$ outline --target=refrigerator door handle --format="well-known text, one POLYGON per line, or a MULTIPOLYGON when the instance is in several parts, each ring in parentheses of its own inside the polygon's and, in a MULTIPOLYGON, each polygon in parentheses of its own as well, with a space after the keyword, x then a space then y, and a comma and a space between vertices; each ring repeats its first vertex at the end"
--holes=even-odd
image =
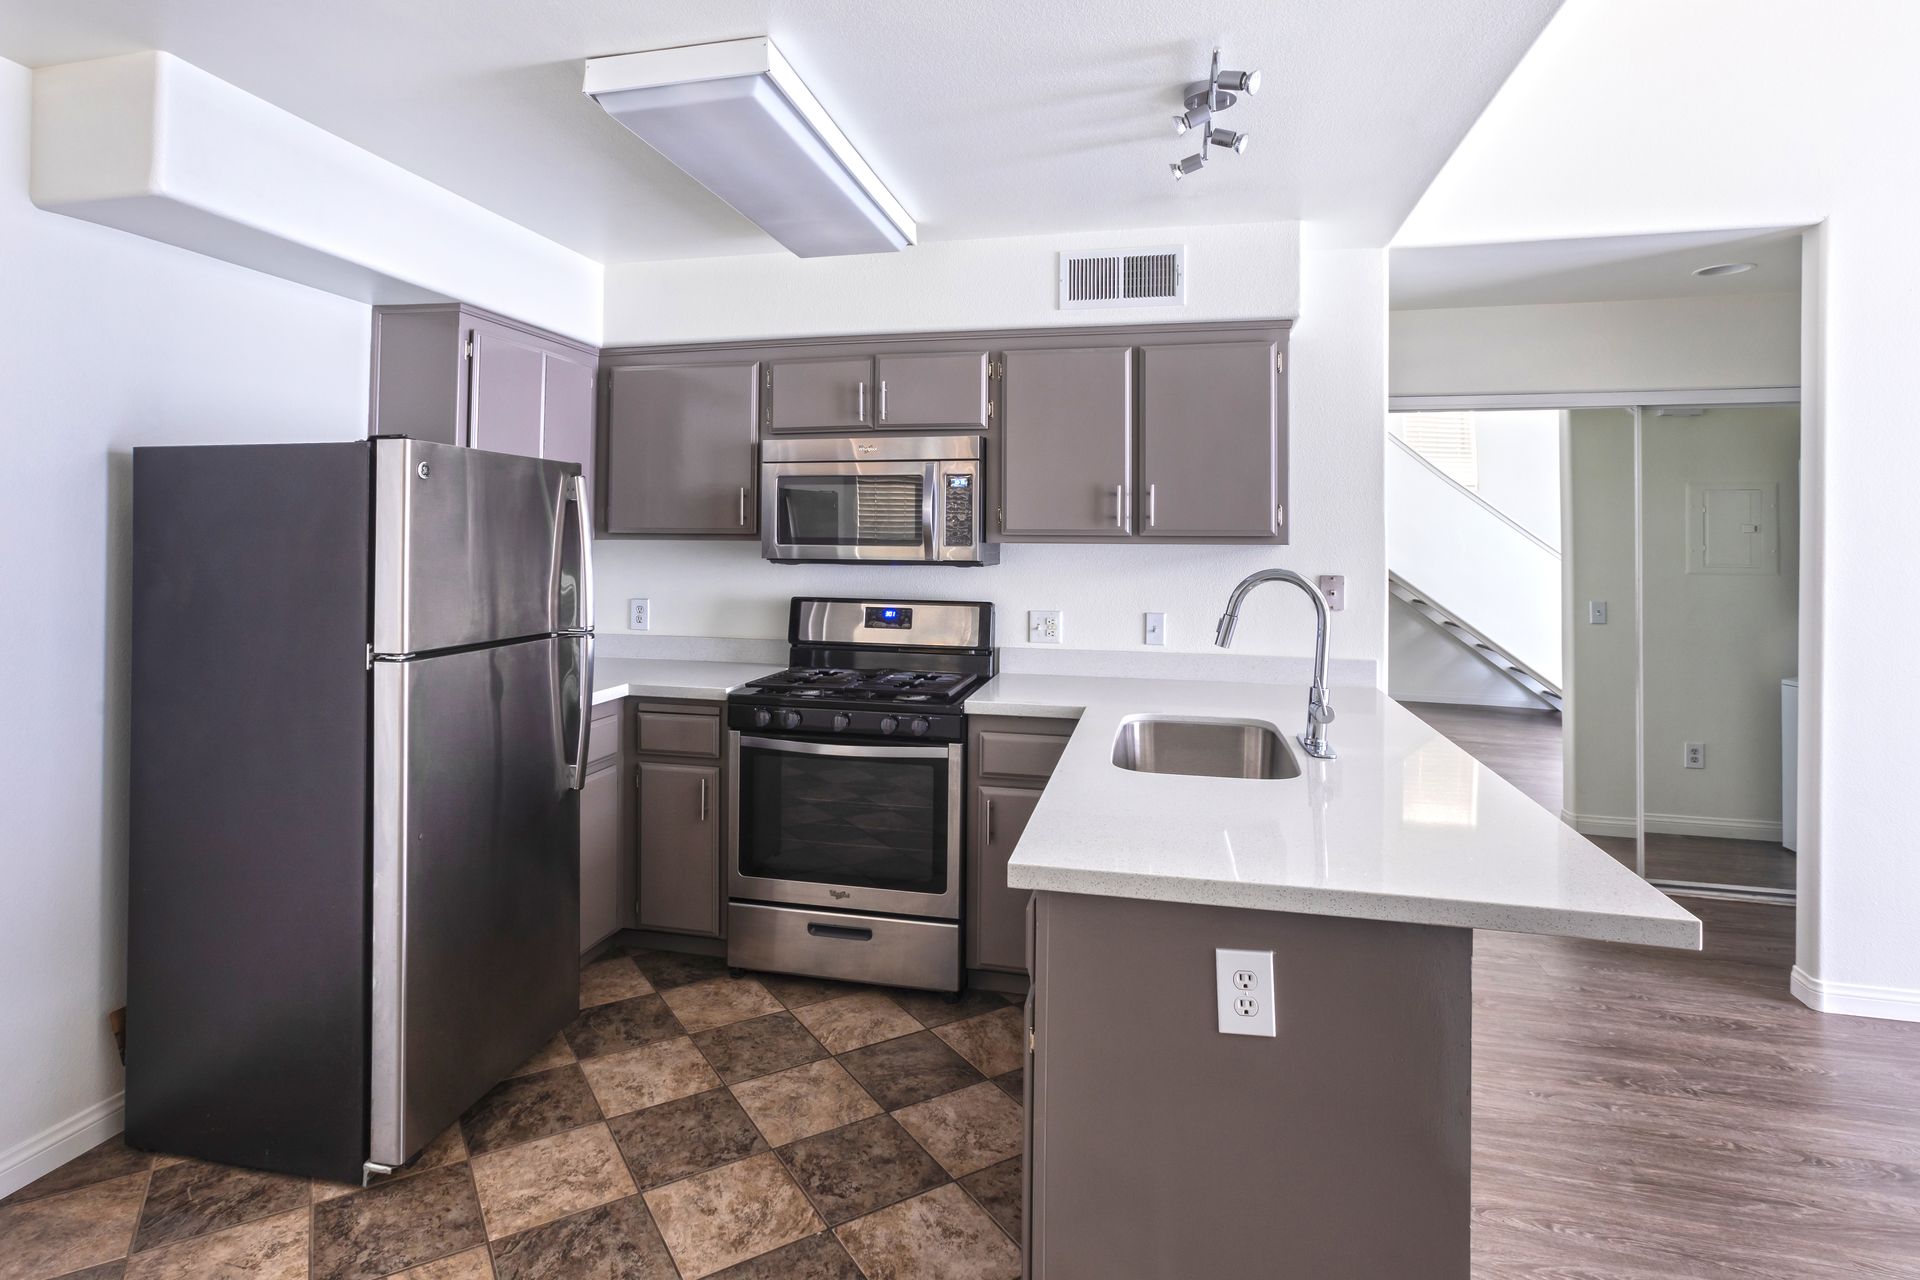
POLYGON ((591 540, 592 536, 591 506, 584 475, 576 474, 570 478, 567 488, 567 495, 575 507, 578 564, 576 574, 576 617, 573 626, 580 630, 591 630, 593 626, 593 601, 594 589, 591 540))
MULTIPOLYGON (((576 791, 583 790, 586 779, 592 708, 594 642, 592 634, 577 634, 558 637, 559 643, 571 643, 577 646, 578 659, 575 667, 577 674, 576 705, 572 708, 575 718, 571 755, 563 760, 569 788, 576 791)), ((563 741, 566 736, 568 707, 556 705, 556 717, 559 722, 563 741)))

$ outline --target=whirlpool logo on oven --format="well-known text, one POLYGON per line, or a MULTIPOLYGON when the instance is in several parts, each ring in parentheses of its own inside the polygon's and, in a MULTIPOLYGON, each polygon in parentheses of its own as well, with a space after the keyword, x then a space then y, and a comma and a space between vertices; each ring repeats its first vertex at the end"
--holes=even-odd
POLYGON ((834 898, 843 900, 850 897, 850 892, 845 890, 835 889, 829 889, 830 896, 834 898))

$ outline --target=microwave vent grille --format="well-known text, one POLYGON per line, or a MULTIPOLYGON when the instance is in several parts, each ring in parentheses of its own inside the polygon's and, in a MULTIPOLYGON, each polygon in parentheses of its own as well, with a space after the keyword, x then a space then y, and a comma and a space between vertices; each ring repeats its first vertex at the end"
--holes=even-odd
POLYGON ((1159 247, 1105 251, 1093 254, 1060 254, 1058 269, 1058 309, 1184 305, 1186 276, 1184 268, 1185 246, 1159 247))

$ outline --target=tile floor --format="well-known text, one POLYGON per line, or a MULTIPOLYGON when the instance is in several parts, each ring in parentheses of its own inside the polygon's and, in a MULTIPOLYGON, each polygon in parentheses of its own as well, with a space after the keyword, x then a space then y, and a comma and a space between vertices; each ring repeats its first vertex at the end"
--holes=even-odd
POLYGON ((314 1280, 560 1280, 569 1276, 632 1280, 1016 1280, 1022 1134, 1020 1014, 1007 998, 975 991, 954 1005, 934 996, 767 975, 734 979, 720 960, 636 950, 596 962, 583 972, 580 1016, 563 1034, 487 1095, 405 1169, 367 1190, 146 1154, 112 1140, 0 1202, 0 1280, 198 1280, 203 1277, 314 1280))

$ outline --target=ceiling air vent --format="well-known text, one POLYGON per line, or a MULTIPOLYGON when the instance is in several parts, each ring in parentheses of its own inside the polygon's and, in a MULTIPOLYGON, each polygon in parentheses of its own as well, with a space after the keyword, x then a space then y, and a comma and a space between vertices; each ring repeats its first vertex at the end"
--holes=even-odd
POLYGON ((1059 256, 1058 309, 1184 305, 1184 246, 1171 246, 1059 256))

